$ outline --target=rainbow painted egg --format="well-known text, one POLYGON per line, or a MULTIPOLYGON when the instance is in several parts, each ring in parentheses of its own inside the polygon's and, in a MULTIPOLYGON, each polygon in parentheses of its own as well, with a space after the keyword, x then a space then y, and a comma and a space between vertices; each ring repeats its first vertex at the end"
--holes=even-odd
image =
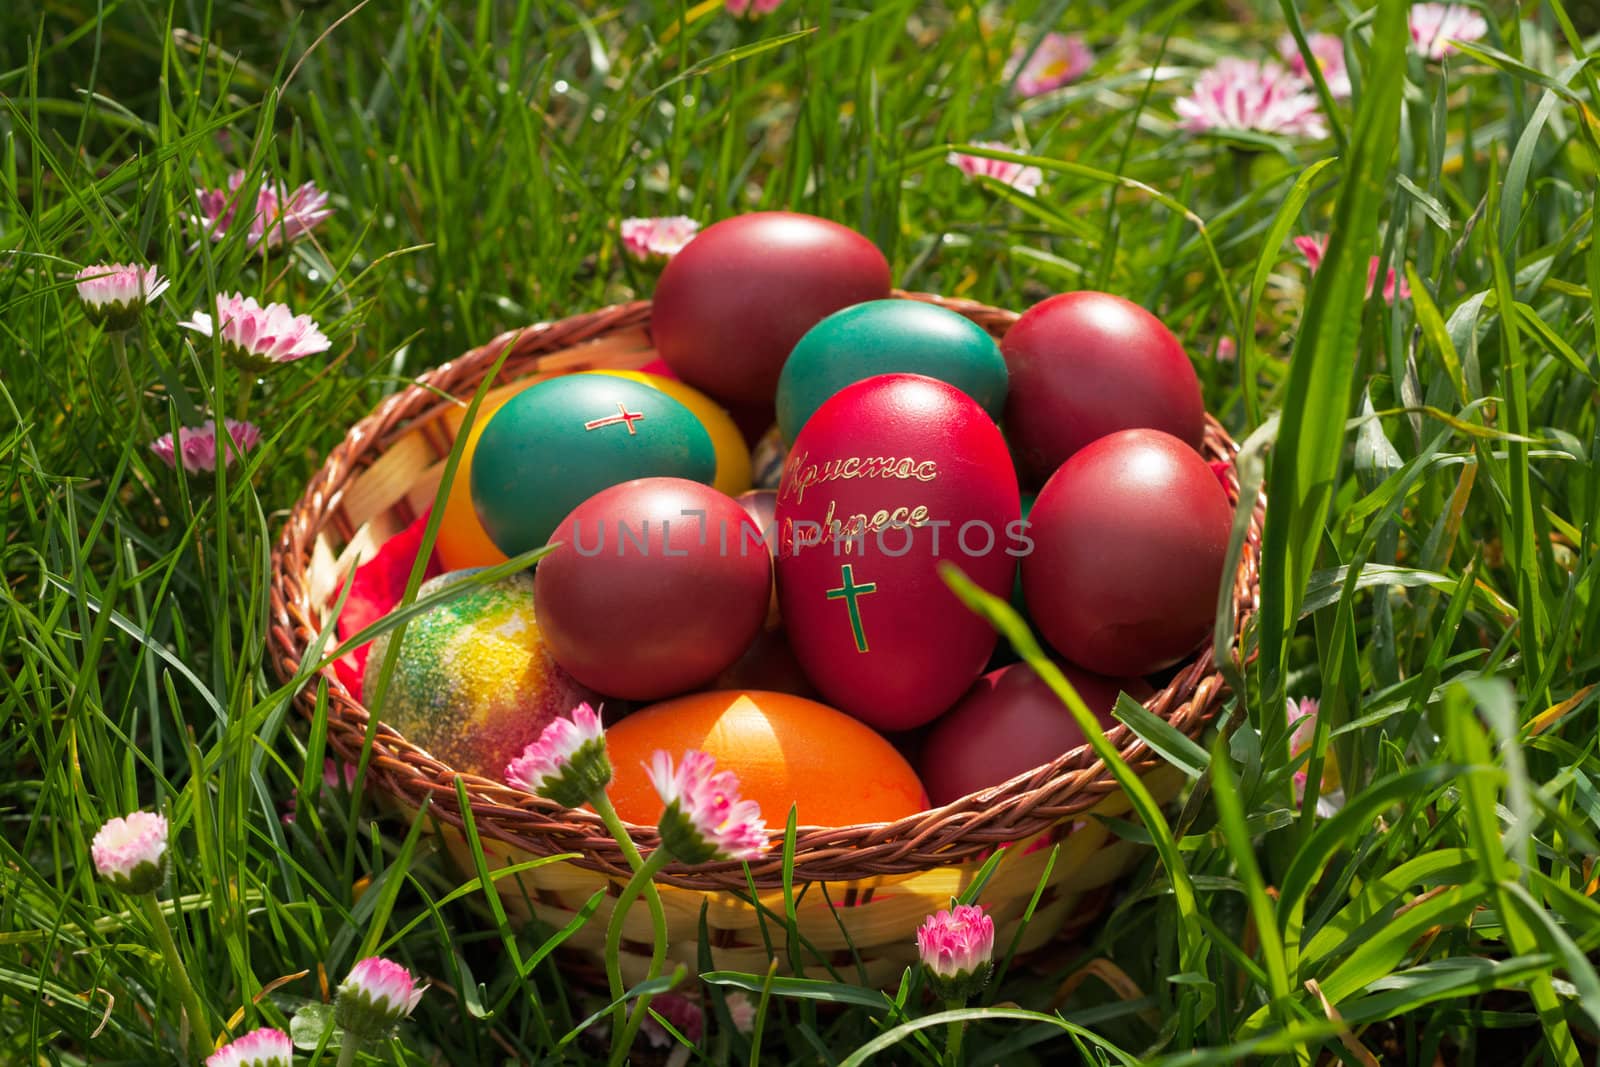
POLYGON ((823 404, 800 431, 779 488, 777 573, 780 605, 795 656, 828 702, 885 731, 921 726, 950 706, 982 671, 997 640, 988 623, 964 607, 938 574, 939 563, 949 560, 985 590, 1004 597, 1011 590, 1020 526, 1019 491, 1005 443, 993 421, 973 399, 947 383, 917 374, 879 375, 846 387, 823 404))
POLYGON ((470 472, 472 501, 486 533, 508 557, 542 546, 560 522, 576 506, 600 490, 638 477, 669 476, 710 483, 717 473, 716 455, 709 432, 687 407, 658 388, 608 375, 574 374, 543 381, 514 396, 496 412, 477 441, 470 472))
MULTIPOLYGON (((548 651, 535 614, 533 580, 524 572, 473 588, 412 620, 406 628, 387 691, 375 711, 379 719, 453 769, 499 779, 507 763, 538 737, 551 720, 567 715, 578 703, 598 699, 559 667, 548 651)), ((391 639, 388 633, 375 640, 364 671, 363 693, 370 699, 374 694, 391 639)), ((423 598, 464 580, 472 571, 454 571, 425 582, 417 594, 423 598)))

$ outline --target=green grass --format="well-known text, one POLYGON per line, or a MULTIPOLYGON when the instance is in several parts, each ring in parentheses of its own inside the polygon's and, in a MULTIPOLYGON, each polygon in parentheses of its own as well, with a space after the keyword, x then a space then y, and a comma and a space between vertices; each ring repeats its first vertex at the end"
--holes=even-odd
MULTIPOLYGON (((266 661, 268 555, 285 511, 346 426, 418 374, 507 329, 649 293, 649 278, 618 257, 620 216, 796 208, 848 222, 884 248, 900 285, 1021 308, 1058 289, 1108 288, 1156 310, 1188 344, 1212 409, 1251 451, 1241 470, 1271 495, 1259 626, 1220 638, 1235 682, 1226 735, 1178 752, 1192 787, 1180 810, 1115 831, 1160 844, 1088 939, 1012 965, 969 1022, 965 1049, 1008 1064, 1126 1056, 1170 1063, 1358 1062, 1358 1047, 1388 1063, 1592 1061, 1600 1029, 1600 906, 1589 891, 1600 799, 1595 683, 1600 680, 1600 379, 1599 108, 1588 5, 1526 4, 1442 69, 1406 51, 1403 4, 1305 6, 1305 27, 1346 34, 1359 67, 1359 98, 1336 109, 1339 142, 1229 143, 1177 133, 1170 101, 1218 55, 1270 55, 1292 5, 1049 1, 996 5, 792 0, 769 20, 743 23, 708 5, 373 0, 364 7, 263 0, 37 0, 0 11, 0 520, 4 581, 0 659, 0 1063, 178 1063, 178 997, 141 914, 94 877, 87 842, 105 818, 155 805, 175 826, 174 927, 213 1028, 283 1025, 374 949, 420 969, 436 986, 379 1061, 412 1064, 560 1062, 605 1051, 573 1030, 606 1004, 560 977, 543 932, 513 927, 420 830, 321 789, 322 730, 293 713, 266 661), (260 260, 238 240, 193 246, 194 189, 233 171, 328 189, 336 214, 308 240, 260 260), (315 315, 334 347, 253 387, 179 319, 236 288, 315 315), (128 340, 132 397, 110 337, 83 319, 69 277, 80 264, 135 258, 158 264, 174 285, 128 340), (266 432, 262 446, 224 476, 177 477, 143 445, 201 412, 246 414, 266 432), (1089 77, 1058 94, 1018 103, 1000 73, 1011 48, 1047 27, 1083 31, 1099 52, 1089 77), (943 161, 950 144, 1010 143, 1047 171, 1037 199, 973 183, 943 161), (1345 807, 1329 819, 1295 803, 1291 777, 1337 760, 1345 807), (1309 754, 1291 755, 1283 698, 1318 695, 1324 712, 1309 754), (1362 299, 1369 254, 1409 276, 1411 300, 1362 299), (1332 230, 1327 262, 1312 282, 1287 236, 1332 230), (1091 977, 1052 1009, 1060 985, 1094 960, 1121 988, 1091 977), (1237 339, 1241 362, 1214 359, 1221 338, 1237 339)), ((741 983, 762 1001, 761 1060, 827 1062, 938 1062, 946 1020, 931 1002, 724 974, 708 990, 708 1033, 691 1062, 752 1062, 718 998, 741 983)))

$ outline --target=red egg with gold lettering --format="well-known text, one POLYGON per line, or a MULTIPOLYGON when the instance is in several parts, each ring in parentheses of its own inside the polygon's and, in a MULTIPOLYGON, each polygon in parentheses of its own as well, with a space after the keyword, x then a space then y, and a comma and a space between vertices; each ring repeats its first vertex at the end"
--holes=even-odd
POLYGON ((928 722, 954 703, 984 670, 997 636, 987 622, 965 607, 939 576, 939 563, 952 562, 986 591, 1007 596, 1022 548, 1019 490, 1005 442, 994 422, 972 398, 947 383, 915 374, 888 374, 853 383, 822 404, 799 433, 784 469, 777 502, 779 602, 792 649, 803 669, 827 701, 881 730, 906 730, 928 722))

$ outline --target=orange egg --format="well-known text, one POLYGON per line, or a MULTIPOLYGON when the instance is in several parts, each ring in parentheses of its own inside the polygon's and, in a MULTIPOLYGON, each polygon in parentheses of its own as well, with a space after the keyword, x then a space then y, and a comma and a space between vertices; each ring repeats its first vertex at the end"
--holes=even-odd
POLYGON ((536 379, 530 379, 501 394, 485 397, 466 441, 444 508, 434 548, 445 571, 495 565, 508 558, 491 541, 476 514, 470 492, 470 472, 477 443, 493 415, 516 394, 536 383, 536 379))
POLYGON ((792 695, 756 690, 721 690, 688 695, 647 707, 621 720, 607 731, 607 743, 616 775, 609 794, 623 820, 652 826, 664 810, 644 767, 658 748, 670 753, 676 763, 687 749, 699 749, 714 757, 718 768, 737 774, 744 797, 757 801, 769 826, 782 828, 792 805, 797 807, 797 825, 832 826, 893 821, 928 807, 925 789, 912 767, 888 741, 856 719, 827 706, 792 695))

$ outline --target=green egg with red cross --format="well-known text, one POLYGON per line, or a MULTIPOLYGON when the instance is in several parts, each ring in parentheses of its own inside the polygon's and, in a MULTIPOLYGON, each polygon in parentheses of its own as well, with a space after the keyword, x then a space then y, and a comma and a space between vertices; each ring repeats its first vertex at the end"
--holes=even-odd
POLYGON ((997 641, 988 621, 965 607, 941 577, 941 564, 952 564, 992 595, 1009 596, 1019 554, 1025 550, 1018 484, 1005 442, 994 421, 970 395, 943 381, 916 374, 886 374, 848 385, 822 404, 801 430, 789 455, 778 492, 776 569, 780 610, 796 661, 827 702, 884 731, 920 727, 954 704, 984 669, 997 641))
POLYGON ((598 491, 640 477, 674 477, 711 484, 716 474, 716 455, 710 435, 697 417, 684 405, 663 392, 635 381, 603 375, 573 374, 545 380, 516 395, 495 413, 477 443, 470 470, 472 503, 487 535, 509 557, 544 545, 565 516, 598 491))

